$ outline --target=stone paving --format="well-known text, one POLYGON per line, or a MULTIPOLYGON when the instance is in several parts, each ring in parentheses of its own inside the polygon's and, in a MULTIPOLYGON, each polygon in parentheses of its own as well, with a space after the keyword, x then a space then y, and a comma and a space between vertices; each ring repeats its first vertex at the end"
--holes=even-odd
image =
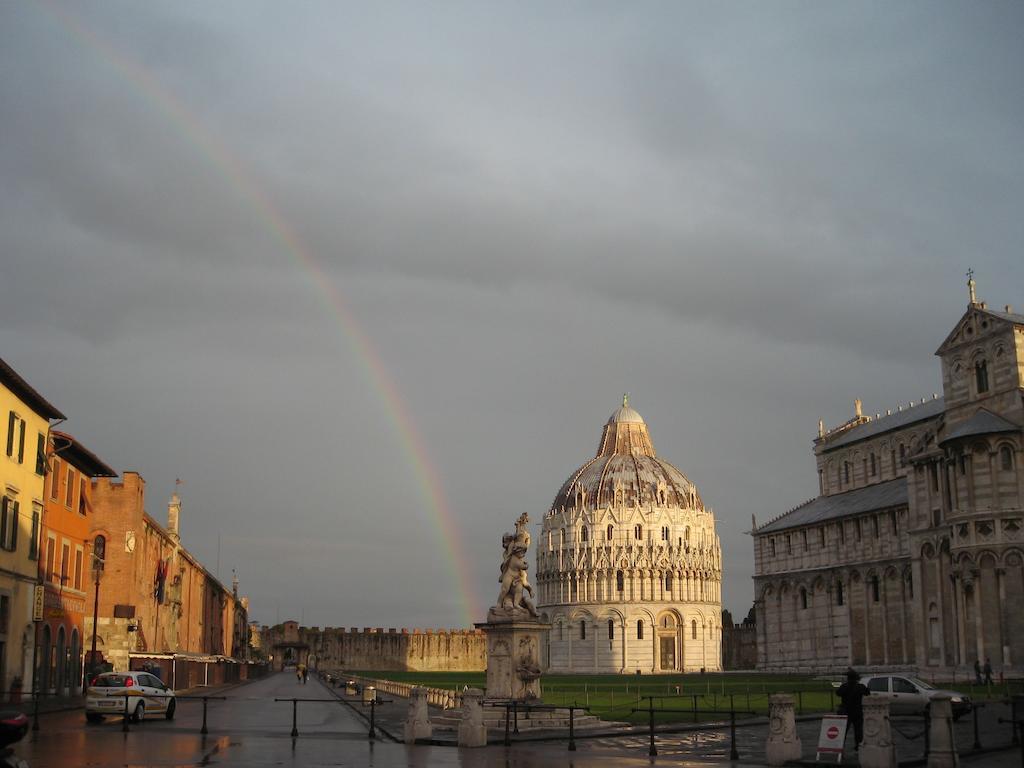
MULTIPOLYGON (((290 674, 281 674, 221 692, 228 700, 209 702, 209 735, 200 734, 201 705, 194 701, 181 701, 174 722, 153 718, 123 734, 120 721, 114 718, 97 726, 86 725, 82 711, 43 714, 40 731, 14 747, 33 768, 100 768, 104 766, 374 766, 465 766, 469 768, 531 768, 535 766, 572 766, 576 768, 657 765, 694 766, 728 763, 727 731, 657 735, 658 757, 648 758, 646 736, 579 738, 577 752, 569 752, 563 737, 542 741, 520 741, 507 748, 499 745, 473 750, 444 746, 407 746, 388 739, 385 733, 374 743, 367 739, 366 710, 360 704, 339 702, 332 690, 312 679, 303 686, 290 674), (318 701, 297 704, 298 739, 291 739, 291 702, 274 702, 274 698, 314 698, 318 701)), ((739 741, 742 765, 762 765, 766 728, 762 725, 741 729, 739 741)), ((1005 751, 969 757, 964 764, 1000 768, 1021 765, 1020 751, 1005 751)), ((381 723, 387 733, 400 737, 407 701, 399 699, 381 707, 381 723)), ((987 709, 982 732, 982 744, 1009 741, 1009 733, 995 722, 997 713, 987 709)), ((818 725, 807 720, 799 725, 806 760, 812 760, 818 725)), ((957 738, 969 734, 962 747, 973 742, 970 719, 957 725, 957 738)), ((915 740, 904 754, 913 754, 915 740)), ((843 765, 857 765, 848 758, 843 765)))

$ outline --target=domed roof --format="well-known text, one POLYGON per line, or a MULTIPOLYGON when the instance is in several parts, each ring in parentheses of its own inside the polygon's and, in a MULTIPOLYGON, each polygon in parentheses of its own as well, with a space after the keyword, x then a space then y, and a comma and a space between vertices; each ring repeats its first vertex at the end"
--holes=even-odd
POLYGON ((678 468, 656 456, 646 425, 640 414, 628 405, 628 398, 624 397, 622 406, 615 411, 604 426, 596 456, 572 474, 559 491, 552 505, 553 510, 580 507, 592 510, 618 506, 659 506, 703 510, 702 502, 695 487, 678 468))

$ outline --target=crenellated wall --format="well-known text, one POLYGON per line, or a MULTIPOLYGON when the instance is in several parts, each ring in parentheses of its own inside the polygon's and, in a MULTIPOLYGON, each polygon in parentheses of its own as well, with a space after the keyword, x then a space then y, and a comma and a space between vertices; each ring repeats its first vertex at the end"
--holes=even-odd
POLYGON ((482 631, 458 629, 442 630, 427 629, 339 628, 300 627, 293 621, 271 627, 262 627, 262 642, 265 653, 272 654, 275 668, 280 669, 287 660, 306 663, 315 668, 379 671, 483 671, 486 667, 486 640, 482 631))

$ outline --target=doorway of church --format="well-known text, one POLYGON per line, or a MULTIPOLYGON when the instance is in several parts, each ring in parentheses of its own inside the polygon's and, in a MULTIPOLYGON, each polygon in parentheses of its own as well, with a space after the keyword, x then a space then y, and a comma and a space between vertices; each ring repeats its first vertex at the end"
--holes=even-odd
POLYGON ((663 671, 676 669, 676 658, 675 637, 659 637, 660 649, 660 667, 663 671))

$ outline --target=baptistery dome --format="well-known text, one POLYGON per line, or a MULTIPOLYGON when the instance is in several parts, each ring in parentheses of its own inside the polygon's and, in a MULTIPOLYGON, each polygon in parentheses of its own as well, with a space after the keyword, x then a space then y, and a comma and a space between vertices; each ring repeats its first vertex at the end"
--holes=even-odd
POLYGON ((645 421, 625 398, 604 425, 596 455, 571 474, 561 487, 543 521, 537 552, 536 580, 542 617, 552 624, 547 651, 547 665, 554 672, 658 672, 720 669, 721 615, 721 553, 712 512, 706 509, 694 484, 676 467, 657 456, 645 421))

